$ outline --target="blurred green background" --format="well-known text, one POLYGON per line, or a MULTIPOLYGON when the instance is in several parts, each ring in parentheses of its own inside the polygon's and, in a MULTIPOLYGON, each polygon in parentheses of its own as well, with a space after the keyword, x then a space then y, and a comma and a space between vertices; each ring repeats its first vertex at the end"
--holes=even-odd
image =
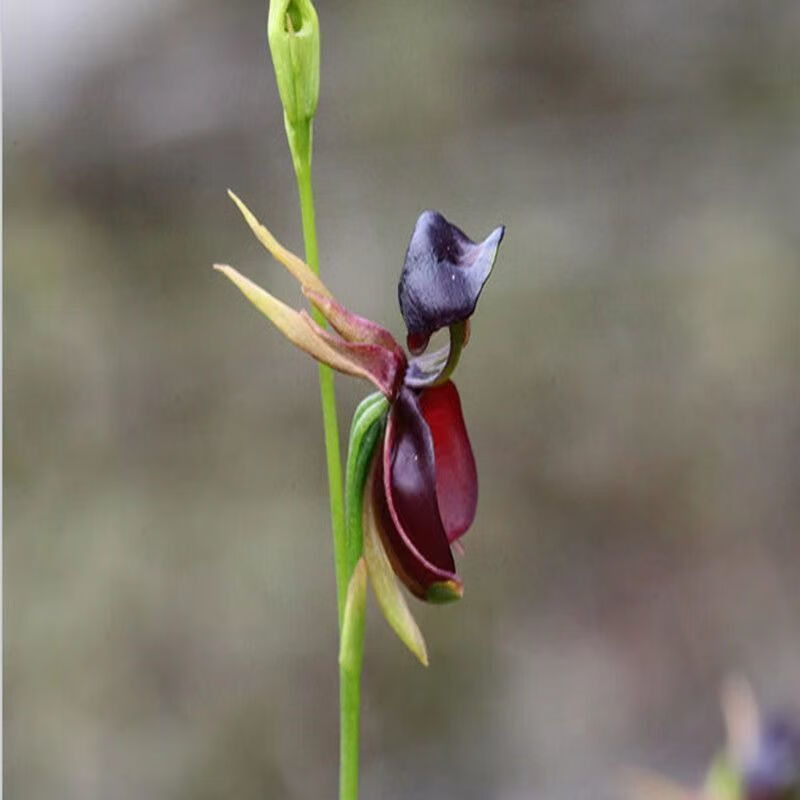
MULTIPOLYGON (((325 280, 349 306, 403 334, 395 289, 410 231, 422 208, 437 208, 477 239, 501 222, 509 227, 494 274, 482 298, 457 378, 482 480, 479 513, 459 563, 467 591, 457 607, 413 606, 429 643, 431 668, 421 670, 372 609, 368 622, 364 696, 363 797, 486 800, 612 798, 619 767, 636 764, 694 782, 723 738, 717 687, 731 669, 749 675, 765 706, 800 699, 800 4, 665 0, 318 2, 323 38, 322 93, 315 130, 315 184, 325 280)), ((297 289, 255 242, 224 192, 232 186, 287 246, 301 250, 299 216, 279 102, 265 48, 266 4, 252 0, 11 1, 4 4, 5 376, 5 782, 9 798, 236 800, 333 797, 337 754, 335 604, 316 372, 209 265, 226 260, 292 303, 297 289)), ((338 380, 342 427, 366 385, 338 380)))

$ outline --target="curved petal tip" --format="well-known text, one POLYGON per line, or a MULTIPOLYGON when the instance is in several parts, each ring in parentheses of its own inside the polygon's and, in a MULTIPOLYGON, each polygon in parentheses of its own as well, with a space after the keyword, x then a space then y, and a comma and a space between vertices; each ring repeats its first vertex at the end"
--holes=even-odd
POLYGON ((496 227, 482 242, 474 242, 459 228, 451 223, 440 213, 428 210, 422 213, 415 226, 407 252, 398 290, 400 306, 407 327, 409 347, 414 354, 424 350, 432 333, 451 324, 468 319, 473 312, 482 289, 493 267, 499 245, 503 238, 505 230, 504 226, 496 227))
POLYGON ((429 602, 439 604, 443 604, 453 602, 459 600, 463 595, 463 585, 460 581, 448 580, 448 581, 433 583, 427 589, 425 599, 429 602))

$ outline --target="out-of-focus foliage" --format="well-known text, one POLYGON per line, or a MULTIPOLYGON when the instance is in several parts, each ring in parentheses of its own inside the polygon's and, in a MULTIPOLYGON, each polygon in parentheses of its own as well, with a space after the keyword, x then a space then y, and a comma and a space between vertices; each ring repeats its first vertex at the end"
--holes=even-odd
MULTIPOLYGON (((326 282, 349 307, 403 332, 394 288, 411 228, 422 208, 437 208, 478 237, 500 221, 509 226, 504 249, 458 372, 482 483, 478 516, 458 565, 468 590, 458 608, 413 608, 428 640, 431 668, 420 671, 373 613, 368 621, 364 704, 364 797, 604 799, 620 764, 639 764, 694 784, 720 739, 715 687, 731 666, 745 670, 766 705, 800 696, 800 370, 800 93, 800 7, 790 0, 757 3, 673 1, 320 3, 322 75, 314 158, 322 266, 326 282)), ((300 798, 329 796, 336 774, 336 617, 315 370, 241 302, 209 267, 223 257, 286 299, 296 289, 247 234, 224 189, 236 188, 284 243, 300 250, 299 220, 279 101, 266 50, 264 2, 201 0, 126 5, 52 4, 23 30, 24 11, 11 9, 4 19, 6 792, 10 798, 300 798)), ((349 382, 340 384, 342 415, 350 415, 359 394, 349 382)))

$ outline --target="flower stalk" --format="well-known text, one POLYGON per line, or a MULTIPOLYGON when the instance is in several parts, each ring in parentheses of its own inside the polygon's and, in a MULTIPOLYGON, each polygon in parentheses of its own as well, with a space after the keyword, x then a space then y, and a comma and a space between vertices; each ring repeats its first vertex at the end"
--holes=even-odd
POLYGON ((453 558, 453 548, 475 519, 478 487, 476 467, 456 387, 450 378, 469 339, 469 321, 492 267, 505 230, 501 225, 482 241, 473 241, 436 211, 424 211, 415 223, 397 291, 411 358, 386 328, 347 309, 332 295, 319 276, 319 260, 311 170, 313 121, 319 94, 319 23, 310 0, 269 0, 268 36, 298 190, 306 261, 283 247, 237 196, 228 191, 251 230, 268 252, 295 277, 312 310, 292 308, 226 264, 215 265, 288 340, 318 361, 336 577, 340 680, 340 800, 358 800, 360 692, 364 645, 366 587, 368 580, 387 623, 423 665, 429 664, 425 642, 409 608, 400 585, 424 602, 444 603, 460 599, 464 589, 453 558), (370 381, 378 391, 365 398, 353 414, 343 481, 333 370, 370 381), (444 328, 449 331, 449 346, 427 353, 431 335, 444 328))
MULTIPOLYGON (((356 800, 358 793, 360 718, 360 680, 363 655, 366 566, 358 561, 361 549, 348 544, 337 410, 333 370, 322 362, 318 367, 328 479, 328 486, 336 578, 338 619, 340 636, 340 800, 356 800)), ((317 14, 309 0, 274 0, 269 4, 268 37, 284 112, 284 122, 298 189, 306 261, 316 275, 320 272, 311 168, 312 156, 313 118, 318 101, 319 87, 320 40, 317 14)), ((320 310, 314 306, 311 318, 323 328, 327 322, 320 310)))
MULTIPOLYGON (((320 272, 311 168, 313 118, 317 107, 319 91, 320 40, 317 13, 309 0, 273 0, 269 5, 268 26, 268 39, 284 114, 284 122, 298 189, 306 262, 317 276, 320 272)), ((333 371, 326 364, 319 364, 319 378, 327 468, 330 510, 336 568, 338 621, 341 630, 349 576, 345 568, 346 537, 344 515, 344 501, 338 420, 333 371)), ((315 307, 311 316, 318 325, 325 326, 327 321, 315 307)))

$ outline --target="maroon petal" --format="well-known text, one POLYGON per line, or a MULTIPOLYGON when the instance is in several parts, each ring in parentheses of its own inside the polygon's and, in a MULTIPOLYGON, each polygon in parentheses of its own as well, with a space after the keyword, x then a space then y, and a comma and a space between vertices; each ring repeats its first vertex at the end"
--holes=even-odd
POLYGON ((395 570, 410 591, 421 599, 438 601, 456 599, 461 596, 462 590, 437 502, 434 445, 430 430, 422 415, 418 399, 410 389, 403 387, 391 409, 388 420, 380 474, 373 486, 375 505, 379 513, 380 528, 385 548, 395 570))
POLYGON ((350 311, 328 294, 324 294, 304 286, 303 292, 325 317, 336 331, 344 338, 350 341, 372 344, 380 346, 397 354, 401 359, 405 360, 405 353, 389 331, 373 321, 360 316, 350 311))
POLYGON ((498 248, 504 234, 504 227, 498 227, 482 242, 474 242, 437 212, 425 210, 418 219, 408 248, 398 289, 400 306, 408 332, 408 347, 416 355, 424 350, 432 333, 449 325, 466 320, 472 315, 482 289, 492 269, 498 248))
POLYGON ((425 389, 420 396, 421 411, 432 435, 435 458, 436 488, 439 511, 449 541, 453 542, 467 530, 474 519, 477 507, 478 490, 476 465, 463 417, 459 396, 454 384, 450 381, 441 385, 425 389))
POLYGON ((309 328, 332 349, 360 368, 362 375, 370 380, 386 397, 393 399, 401 385, 406 366, 405 355, 400 351, 391 350, 377 344, 349 341, 329 332, 317 324, 306 311, 302 310, 299 314, 309 328))

